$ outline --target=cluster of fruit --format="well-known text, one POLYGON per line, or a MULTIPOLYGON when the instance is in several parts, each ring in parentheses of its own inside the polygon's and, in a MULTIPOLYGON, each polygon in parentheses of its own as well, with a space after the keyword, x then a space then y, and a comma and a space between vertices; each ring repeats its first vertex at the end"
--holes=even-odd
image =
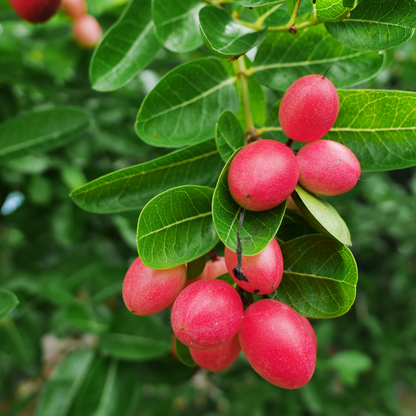
POLYGON ((85 0, 9 0, 12 7, 21 18, 32 23, 41 23, 46 21, 53 17, 61 6, 63 11, 68 17, 72 19, 72 31, 74 39, 80 46, 87 48, 93 48, 98 44, 102 36, 102 28, 96 19, 92 16, 87 14, 87 5, 85 0))
MULTIPOLYGON (((253 256, 244 256, 240 247, 235 254, 226 246, 223 258, 216 257, 208 261, 202 274, 187 282, 187 267, 183 265, 167 270, 154 270, 143 264, 140 258, 136 259, 127 272, 123 286, 123 297, 128 310, 139 316, 155 314, 171 306, 171 322, 174 334, 181 343, 189 347, 194 361, 202 367, 211 371, 220 371, 231 365, 237 358, 241 350, 255 371, 269 382, 282 388, 293 389, 301 387, 309 381, 315 369, 317 346, 315 334, 309 321, 286 304, 268 297, 280 284, 283 274, 283 256, 277 240, 273 238, 263 251, 253 256), (244 290, 258 296, 253 303, 247 301, 244 290), (228 272, 234 281, 233 286, 220 277, 228 272)), ((285 93, 280 106, 279 117, 282 130, 291 138, 286 145, 272 140, 259 140, 248 145, 239 151, 231 163, 228 178, 230 193, 237 203, 246 209, 256 211, 271 209, 288 199, 299 182, 306 190, 319 195, 336 195, 348 191, 357 183, 361 171, 359 162, 351 151, 341 144, 328 140, 318 140, 328 133, 335 122, 339 111, 339 99, 335 86, 323 75, 310 75, 297 80, 285 93), (292 141, 310 142, 298 151, 291 150, 292 141)))

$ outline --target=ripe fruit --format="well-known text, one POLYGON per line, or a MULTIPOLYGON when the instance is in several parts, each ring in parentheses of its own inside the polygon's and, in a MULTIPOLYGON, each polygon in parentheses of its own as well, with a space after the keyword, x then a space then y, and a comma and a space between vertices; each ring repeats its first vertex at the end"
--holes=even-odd
POLYGON ((232 268, 237 267, 237 254, 232 251, 227 247, 225 249, 225 260, 229 274, 240 287, 249 292, 259 294, 269 294, 277 288, 281 281, 283 273, 283 261, 281 249, 276 239, 273 238, 263 251, 256 255, 252 256, 242 256, 242 270, 250 282, 249 283, 235 278, 232 268))
POLYGON ((132 264, 128 270, 123 283, 122 293, 124 302, 127 308, 136 315, 141 316, 145 316, 155 314, 169 307, 184 287, 186 280, 186 267, 183 265, 165 270, 155 270, 150 268, 143 264, 140 258, 137 258, 132 264))
POLYGON ((175 301, 172 308, 171 319, 172 328, 176 336, 181 342, 189 347, 197 349, 208 349, 217 347, 232 339, 237 332, 240 326, 243 313, 243 308, 241 299, 236 290, 229 284, 220 280, 202 280, 194 283, 185 288, 180 294, 175 301))
POLYGON ((315 348, 317 348, 317 341, 315 333, 313 328, 311 324, 307 318, 303 316, 301 316, 302 319, 306 327, 307 327, 311 334, 315 344, 315 348))
POLYGON ((87 12, 87 5, 85 1, 86 0, 62 0, 62 9, 64 13, 68 16, 72 18, 77 18, 86 14, 87 12))
POLYGON ((75 19, 72 30, 75 41, 80 45, 86 48, 92 48, 96 46, 99 42, 102 36, 102 29, 100 25, 96 19, 92 16, 88 15, 84 15, 75 19))
POLYGON ((336 88, 328 78, 315 74, 305 76, 299 79, 292 84, 285 93, 280 105, 279 114, 279 121, 284 133, 293 140, 300 142, 311 142, 319 139, 325 135, 332 127, 336 120, 339 109, 339 98, 336 88))
POLYGON ((61 0, 9 0, 12 7, 19 16, 23 19, 29 22, 34 23, 39 23, 44 22, 51 18, 57 11, 60 6, 61 0))
POLYGON ((296 158, 291 150, 283 144, 272 140, 261 140, 252 143, 243 148, 235 157, 231 163, 228 175, 228 183, 230 192, 235 201, 243 207, 246 194, 251 196, 246 199, 246 207, 248 210, 257 211, 267 210, 275 207, 286 200, 294 190, 298 181, 299 169, 296 158))
POLYGON ((320 140, 316 142, 310 143, 301 148, 297 155, 300 170, 299 181, 303 188, 316 195, 331 196, 342 194, 352 189, 356 184, 361 173, 361 169, 360 164, 353 152, 340 143, 328 140, 320 140))
POLYGON ((224 257, 218 257, 212 261, 212 259, 207 262, 203 271, 200 275, 193 279, 187 281, 186 286, 197 281, 201 280, 205 280, 214 279, 226 273, 227 273, 227 269, 224 257))
POLYGON ((216 372, 224 370, 234 363, 234 362, 238 357, 241 351, 241 348, 239 343, 238 334, 236 334, 233 338, 220 346, 219 347, 207 350, 201 350, 190 348, 191 355, 196 363, 201 367, 209 371, 216 372))
POLYGON ((315 369, 316 357, 316 344, 310 330, 300 315, 289 306, 279 301, 264 299, 251 304, 245 311, 239 334, 240 345, 248 361, 257 373, 271 383, 280 387, 288 389, 295 389, 304 386, 311 378, 315 369))

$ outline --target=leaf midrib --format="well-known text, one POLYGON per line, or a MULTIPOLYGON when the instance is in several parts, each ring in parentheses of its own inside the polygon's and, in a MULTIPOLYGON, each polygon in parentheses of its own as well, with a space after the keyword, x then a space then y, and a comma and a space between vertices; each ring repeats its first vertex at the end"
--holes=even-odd
POLYGON ((323 276, 318 276, 306 273, 296 272, 290 271, 286 269, 284 269, 284 273, 291 275, 293 275, 303 277, 318 279, 327 280, 333 281, 337 283, 341 283, 354 287, 356 287, 356 284, 354 284, 344 281, 334 279, 329 277, 323 276))

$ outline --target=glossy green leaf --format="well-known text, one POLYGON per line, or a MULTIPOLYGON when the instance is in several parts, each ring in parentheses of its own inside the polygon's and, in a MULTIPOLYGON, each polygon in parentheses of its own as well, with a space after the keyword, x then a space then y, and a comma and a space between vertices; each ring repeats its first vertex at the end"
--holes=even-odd
POLYGON ((91 367, 95 355, 95 351, 90 349, 82 349, 69 354, 59 365, 54 372, 52 376, 44 386, 38 404, 35 414, 37 416, 67 416, 75 398, 79 391, 91 367))
POLYGON ((202 273, 205 267, 206 263, 206 256, 205 254, 200 257, 192 261, 187 264, 187 280, 190 280, 197 277, 198 276, 202 273))
POLYGON ((199 33, 198 16, 199 10, 203 7, 203 3, 199 0, 152 0, 152 13, 156 28, 156 34, 160 42, 168 49, 174 52, 182 53, 191 51, 202 45, 202 40, 199 33))
POLYGON ((197 365, 193 359, 191 355, 189 347, 188 347, 183 344, 176 338, 175 339, 175 348, 176 354, 179 360, 185 365, 189 367, 194 367, 197 365))
POLYGON ((251 71, 255 72, 255 78, 262 84, 274 89, 284 91, 300 77, 310 74, 324 74, 329 67, 331 67, 328 77, 338 89, 365 81, 376 75, 384 63, 384 55, 374 52, 358 52, 339 43, 328 33, 323 25, 301 30, 296 36, 289 33, 272 33, 267 35, 261 44, 255 58, 251 71))
POLYGON ((211 206, 213 193, 213 188, 198 186, 181 186, 162 193, 150 201, 141 212, 138 223, 137 240, 139 254, 144 264, 155 269, 166 269, 190 262, 211 250, 219 241, 212 219, 212 210, 211 206))
POLYGON ((154 146, 165 147, 178 147, 205 141, 215 136, 215 125, 221 113, 226 110, 237 111, 239 104, 238 94, 233 84, 236 82, 236 78, 229 76, 219 60, 212 58, 207 58, 191 61, 179 66, 167 74, 146 97, 140 109, 136 125, 137 134, 146 142, 154 146))
POLYGON ((245 141, 244 137, 244 133, 240 124, 236 116, 230 111, 226 111, 221 114, 216 126, 216 142, 218 150, 223 160, 227 162, 233 153, 239 148, 243 146, 245 141))
POLYGON ((346 7, 352 8, 352 9, 356 7, 362 0, 343 0, 343 6, 346 7))
POLYGON ((120 16, 116 23, 107 31, 102 40, 96 49, 92 58, 90 70, 90 77, 93 89, 100 91, 113 91, 123 86, 133 79, 138 73, 148 65, 160 50, 161 46, 156 37, 151 14, 151 0, 130 0, 124 11, 120 16))
MULTIPOLYGON (((250 211, 246 210, 243 225, 240 233, 243 255, 255 255, 262 251, 269 243, 276 234, 283 218, 287 203, 283 203, 271 210, 263 211, 250 211)), ((213 204, 213 218, 216 229, 220 238, 227 247, 236 253, 237 247, 237 234, 240 214, 243 208, 234 201, 229 191, 228 184, 228 173, 231 162, 237 153, 236 151, 229 160, 223 170, 214 193, 213 204)))
POLYGON ((160 193, 177 186, 188 184, 214 186, 221 171, 223 164, 213 139, 169 154, 145 163, 127 168, 108 174, 72 191, 71 196, 75 203, 85 210, 97 213, 111 213, 132 210, 139 210, 154 197, 160 193))
POLYGON ((276 237, 279 243, 286 242, 305 235, 318 233, 303 216, 289 209, 287 209, 284 217, 276 237))
POLYGON ((169 328, 163 324, 156 316, 148 316, 142 317, 136 316, 126 310, 116 315, 112 326, 109 332, 102 335, 100 346, 105 352, 116 358, 127 360, 141 361, 163 356, 168 352, 171 344, 171 336, 169 328))
POLYGON ((236 288, 237 286, 236 282, 233 279, 229 273, 226 273, 216 278, 218 280, 224 281, 224 282, 228 283, 236 288))
POLYGON ((8 160, 56 148, 65 144, 77 137, 89 127, 90 121, 90 116, 87 112, 80 108, 72 107, 58 107, 44 111, 34 111, 9 119, 0 125, 0 161, 8 160))
MULTIPOLYGON (((282 143, 287 142, 288 138, 283 132, 280 126, 279 117, 279 111, 281 99, 274 104, 266 121, 264 125, 264 131, 261 136, 265 139, 269 139, 278 141, 282 143)), ((297 143, 295 141, 292 146, 293 150, 295 148, 297 143)))
POLYGON ((353 49, 369 51, 369 50, 376 51, 388 49, 401 44, 408 40, 413 36, 416 25, 416 2, 413 0, 366 0, 358 5, 355 9, 351 11, 350 17, 341 22, 333 23, 326 23, 326 27, 330 34, 342 43, 353 49))
POLYGON ((9 314, 19 303, 19 301, 15 294, 9 291, 4 289, 0 289, 0 320, 1 320, 9 314))
POLYGON ((351 236, 347 226, 334 207, 327 202, 316 196, 309 193, 299 186, 297 186, 292 196, 296 204, 306 218, 316 230, 332 236, 345 245, 351 245, 351 236))
POLYGON ((324 22, 335 22, 340 21, 346 18, 351 10, 351 8, 343 6, 343 0, 317 0, 315 5, 316 9, 316 15, 319 21, 324 22))
POLYGON ((363 171, 374 171, 400 169, 416 165, 416 115, 414 109, 416 105, 416 93, 410 92, 374 90, 340 90, 339 94, 340 100, 340 111, 334 126, 324 138, 340 142, 352 150, 360 162, 363 171))
POLYGON ((107 359, 100 357, 96 357, 75 400, 70 412, 68 416, 130 416, 136 411, 140 397, 142 386, 139 374, 136 368, 129 363, 123 363, 113 358, 107 359))
POLYGON ((282 4, 287 2, 290 0, 234 0, 234 3, 240 5, 247 7, 262 7, 272 5, 282 4))
POLYGON ((201 9, 199 13, 199 20, 201 33, 206 46, 222 58, 233 59, 243 55, 256 46, 262 39, 267 30, 265 29, 258 31, 252 29, 241 25, 234 20, 225 10, 217 7, 208 5, 201 9))
POLYGON ((300 315, 313 318, 333 318, 345 314, 351 307, 355 300, 358 277, 357 267, 353 256, 349 249, 329 236, 317 235, 308 235, 288 242, 281 245, 284 262, 284 273, 282 281, 277 290, 271 295, 295 309, 300 315))

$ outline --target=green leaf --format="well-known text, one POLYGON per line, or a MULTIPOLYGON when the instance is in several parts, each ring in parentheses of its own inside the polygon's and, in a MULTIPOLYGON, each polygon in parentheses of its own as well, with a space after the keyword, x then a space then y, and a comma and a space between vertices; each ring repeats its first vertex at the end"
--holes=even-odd
POLYGON ((363 171, 377 171, 407 168, 416 165, 416 115, 413 110, 416 106, 416 93, 411 92, 372 90, 343 90, 339 92, 340 102, 340 111, 334 126, 324 138, 340 142, 352 150, 359 160, 363 171))
POLYGON ((137 412, 137 405, 139 401, 142 385, 137 369, 129 363, 124 363, 114 359, 105 359, 101 357, 96 357, 74 402, 70 412, 68 416, 131 416, 136 409, 137 412))
POLYGON ((4 161, 21 157, 29 154, 41 152, 59 147, 76 138, 89 127, 90 121, 90 115, 81 108, 73 107, 59 107, 44 111, 34 111, 9 119, 0 125, 0 161, 4 161))
POLYGON ((269 33, 261 44, 255 58, 253 66, 248 72, 254 72, 256 80, 266 86, 274 89, 284 91, 300 77, 310 74, 324 74, 327 69, 331 67, 328 77, 334 84, 338 88, 344 87, 363 82, 375 76, 381 68, 384 62, 384 54, 373 52, 358 52, 339 43, 328 33, 322 25, 300 31, 295 35, 288 33, 269 33))
POLYGON ((230 77, 227 73, 219 60, 212 58, 206 58, 192 61, 179 66, 167 74, 146 97, 140 109, 136 125, 136 132, 144 141, 154 146, 165 147, 177 147, 199 143, 214 137, 215 133, 215 124, 222 112, 228 109, 234 112, 238 110, 239 102, 237 91, 233 85, 236 81, 236 77, 230 77))
POLYGON ((108 174, 72 191, 71 196, 75 203, 85 210, 97 213, 112 213, 140 209, 153 198, 162 192, 177 186, 188 184, 214 186, 216 182, 223 165, 216 148, 214 139, 206 142, 173 152, 157 159, 108 174))
POLYGON ((316 9, 316 15, 318 20, 322 22, 336 22, 345 19, 351 10, 351 8, 343 6, 343 0, 317 0, 315 5, 316 9))
POLYGON ((213 6, 208 5, 201 9, 199 13, 199 20, 201 33, 205 44, 208 48, 215 52, 219 57, 231 60, 244 54, 259 44, 267 30, 266 28, 258 31, 243 26, 238 23, 223 9, 213 6))
POLYGON ((343 6, 346 7, 352 8, 352 9, 356 7, 362 0, 343 0, 343 6))
POLYGON ((247 7, 262 7, 272 5, 276 5, 285 3, 289 1, 290 0, 234 0, 234 3, 240 5, 247 7))
POLYGON ((160 42, 168 49, 174 52, 182 53, 191 51, 202 45, 202 40, 199 33, 198 16, 198 12, 203 6, 200 0, 152 0, 152 13, 156 28, 156 34, 160 42))
POLYGON ((284 273, 282 281, 276 292, 271 295, 295 309, 300 315, 313 318, 334 318, 342 315, 348 311, 354 302, 356 294, 356 286, 358 278, 357 267, 353 255, 346 247, 329 236, 317 235, 308 235, 285 243, 281 245, 284 262, 284 273))
POLYGON ((1 320, 9 314, 19 303, 19 301, 15 294, 9 291, 4 289, 0 289, 0 320, 1 320))
POLYGON ((292 195, 294 201, 303 214, 315 229, 321 232, 332 236, 345 245, 351 245, 351 236, 347 226, 334 207, 327 202, 316 196, 306 191, 298 185, 292 195))
POLYGON ((113 324, 109 332, 102 335, 100 346, 107 353, 116 358, 127 360, 141 361, 163 356, 168 352, 171 344, 171 333, 168 327, 164 325, 156 316, 151 316, 139 317, 134 315, 126 310, 121 313, 116 314, 113 324))
MULTIPOLYGON (((220 238, 227 247, 236 253, 237 247, 237 234, 240 214, 243 208, 234 201, 229 191, 228 184, 228 172, 232 161, 238 151, 231 156, 231 157, 224 168, 219 179, 214 193, 213 202, 213 216, 214 224, 220 238)), ((252 211, 246 210, 243 225, 240 232, 240 237, 242 245, 243 255, 254 255, 260 253, 269 243, 276 234, 283 218, 287 203, 283 203, 271 210, 263 211, 252 211)))
POLYGON ((223 160, 227 162, 233 153, 239 148, 243 146, 245 141, 244 137, 244 133, 240 124, 236 116, 230 111, 226 111, 221 114, 216 126, 216 142, 218 150, 223 160))
POLYGON ((413 36, 416 25, 416 2, 413 0, 385 0, 381 1, 377 0, 366 0, 365 2, 361 2, 351 13, 349 18, 341 22, 325 24, 329 33, 342 43, 353 49, 369 51, 369 50, 376 51, 388 49, 404 43, 413 36))
POLYGON ((106 33, 95 51, 91 61, 90 73, 90 77, 93 89, 100 91, 113 91, 125 85, 152 61, 161 48, 161 46, 156 37, 151 14, 151 0, 130 0, 130 1, 117 21, 106 33))
POLYGON ((200 257, 192 261, 187 264, 187 280, 190 280, 197 277, 198 276, 202 273, 205 267, 206 263, 206 258, 205 254, 200 257))
POLYGON ((75 398, 78 393, 85 378, 91 366, 95 355, 95 351, 90 349, 82 349, 69 354, 59 365, 54 372, 52 376, 44 386, 38 404, 35 414, 37 416, 67 416, 75 398))
POLYGON ((287 209, 281 225, 279 229, 276 237, 279 243, 286 242, 305 235, 318 233, 309 223, 304 217, 291 210, 287 209))
POLYGON ((216 278, 218 280, 220 280, 230 284, 231 285, 235 288, 237 287, 237 285, 235 281, 233 279, 229 273, 226 273, 216 278))
POLYGON ((189 347, 188 347, 183 344, 176 338, 175 339, 175 346, 176 354, 179 360, 185 365, 189 367, 194 367, 197 365, 193 359, 191 355, 189 347))
POLYGON ((181 186, 162 193, 150 201, 141 212, 138 223, 137 239, 139 255, 144 264, 155 269, 166 269, 190 262, 210 251, 219 241, 212 219, 212 210, 211 206, 213 193, 213 188, 198 186, 181 186))

